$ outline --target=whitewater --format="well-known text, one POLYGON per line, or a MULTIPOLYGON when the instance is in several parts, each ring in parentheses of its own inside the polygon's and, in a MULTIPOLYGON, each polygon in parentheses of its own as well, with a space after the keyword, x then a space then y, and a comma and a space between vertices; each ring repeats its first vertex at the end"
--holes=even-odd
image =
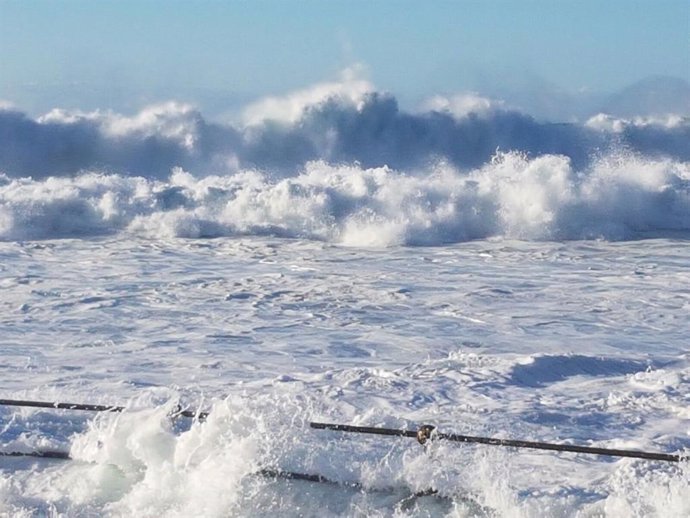
POLYGON ((418 111, 402 111, 393 97, 354 77, 254 103, 232 122, 209 121, 192 106, 169 101, 132 115, 57 109, 37 118, 0 104, 0 398, 126 406, 121 414, 0 406, 0 452, 63 451, 73 460, 0 457, 0 516, 296 516, 683 517, 690 515, 690 464, 437 442, 426 448, 407 438, 362 436, 310 429, 310 421, 412 429, 428 423, 447 433, 682 454, 690 453, 690 120, 676 115, 622 119, 603 113, 568 125, 545 122, 477 94, 432 98, 418 111), (259 476, 262 469, 319 475, 335 484, 259 476), (207 419, 170 418, 177 406, 210 413, 207 419))

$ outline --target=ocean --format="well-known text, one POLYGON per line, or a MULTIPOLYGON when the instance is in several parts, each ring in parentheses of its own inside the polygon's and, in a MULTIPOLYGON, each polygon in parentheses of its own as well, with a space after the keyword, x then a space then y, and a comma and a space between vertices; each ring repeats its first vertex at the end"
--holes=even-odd
POLYGON ((311 421, 414 430, 427 423, 444 433, 688 455, 690 443, 690 122, 683 118, 615 120, 602 114, 583 123, 550 124, 511 110, 475 103, 469 113, 456 113, 448 103, 420 113, 404 112, 391 96, 370 92, 358 82, 315 99, 304 94, 251 106, 241 124, 211 122, 190 106, 167 102, 133 115, 57 111, 35 118, 10 108, 0 109, 0 398, 125 406, 119 413, 0 406, 0 452, 61 451, 72 458, 0 457, 0 516, 59 516, 216 517, 241 516, 684 517, 690 515, 690 464, 435 441, 425 447, 406 437, 355 434, 310 428, 311 421), (320 482, 272 477, 268 470, 322 477, 320 482), (177 407, 210 414, 206 419, 171 417, 177 407))

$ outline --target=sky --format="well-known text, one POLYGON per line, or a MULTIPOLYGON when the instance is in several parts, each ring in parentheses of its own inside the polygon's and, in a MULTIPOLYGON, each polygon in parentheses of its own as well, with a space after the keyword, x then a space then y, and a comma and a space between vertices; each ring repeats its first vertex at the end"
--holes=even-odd
POLYGON ((266 95, 275 95, 337 77, 341 70, 353 66, 378 89, 394 93, 402 104, 411 106, 434 94, 474 90, 497 98, 558 91, 581 95, 614 92, 648 76, 670 76, 690 81, 690 0, 548 0, 491 1, 293 0, 214 1, 88 0, 0 0, 0 99, 30 113, 43 112, 54 107, 132 111, 152 102, 174 99, 195 103, 208 111, 221 113, 266 95))

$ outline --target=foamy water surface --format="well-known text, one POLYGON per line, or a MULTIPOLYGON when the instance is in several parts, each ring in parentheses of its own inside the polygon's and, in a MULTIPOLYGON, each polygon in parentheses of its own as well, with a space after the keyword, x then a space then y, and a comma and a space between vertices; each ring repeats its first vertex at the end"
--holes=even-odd
POLYGON ((3 331, 2 397, 128 405, 121 415, 2 407, 0 437, 3 451, 68 450, 76 461, 0 458, 0 513, 10 516, 237 516, 285 515, 622 516, 686 516, 690 510, 688 466, 655 462, 439 443, 427 451, 411 439, 356 436, 308 429, 309 420, 405 428, 430 423, 447 432, 680 453, 690 448, 690 357, 687 352, 690 300, 687 246, 683 240, 530 242, 495 238, 434 247, 351 248, 320 241, 264 237, 203 239, 155 238, 127 233, 107 237, 2 243, 0 319, 3 331), (267 468, 314 474, 361 488, 267 479, 253 474, 267 468), (212 412, 207 421, 170 420, 167 416, 177 403, 212 412), (434 487, 440 496, 407 499, 411 493, 434 487))

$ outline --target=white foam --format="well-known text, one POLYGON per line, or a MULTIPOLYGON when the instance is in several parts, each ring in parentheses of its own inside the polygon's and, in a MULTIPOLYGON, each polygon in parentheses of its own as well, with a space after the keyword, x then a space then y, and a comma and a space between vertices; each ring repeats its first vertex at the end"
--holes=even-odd
POLYGON ((228 176, 195 177, 177 168, 166 181, 92 173, 69 178, 3 180, 0 191, 0 239, 9 240, 62 237, 87 237, 127 231, 154 236, 177 237, 211 237, 227 235, 274 235, 305 238, 356 246, 435 245, 496 236, 531 240, 596 238, 613 239, 662 236, 669 232, 690 232, 689 164, 663 160, 651 160, 628 154, 604 156, 586 173, 574 171, 566 157, 550 155, 530 159, 520 153, 504 153, 482 168, 463 173, 444 163, 412 176, 384 167, 337 166, 313 161, 298 175, 278 180, 251 170, 228 176))
POLYGON ((437 112, 448 113, 457 119, 461 119, 471 114, 482 115, 486 115, 496 110, 505 108, 505 103, 500 100, 496 100, 485 97, 475 92, 465 92, 448 96, 438 95, 432 97, 424 101, 420 107, 420 112, 437 112))
MULTIPOLYGON (((93 414, 75 411, 2 407, 1 451, 47 448, 70 452, 75 461, 0 458, 0 515, 219 516, 287 512, 328 515, 494 516, 683 516, 688 507, 687 473, 656 462, 450 443, 433 444, 428 453, 412 439, 355 435, 309 429, 310 420, 413 429, 426 422, 450 433, 678 453, 688 446, 687 384, 690 376, 687 351, 688 252, 678 241, 661 239, 648 242, 530 242, 493 239, 435 248, 352 249, 302 240, 251 238, 206 240, 152 239, 125 234, 105 238, 2 243, 1 312, 5 344, 2 372, 8 398, 126 405, 124 414, 93 414), (362 484, 366 490, 251 476, 259 468, 281 469, 362 484), (166 416, 180 399, 212 414, 206 423, 172 422, 166 416), (405 511, 400 504, 408 495, 431 485, 445 498, 420 498, 405 511)), ((169 181, 128 187, 129 196, 162 205, 204 199, 219 181, 178 172, 169 181)), ((378 192, 395 171, 382 169, 369 177, 356 174, 326 175, 321 180, 362 198, 378 192)), ((260 192, 267 178, 246 173, 260 192)))
POLYGON ((176 142, 189 151, 193 150, 199 137, 199 125, 202 119, 200 114, 192 105, 170 101, 165 103, 156 104, 148 106, 133 116, 127 116, 110 111, 97 110, 92 112, 86 112, 75 110, 54 109, 36 120, 41 124, 49 124, 74 125, 83 122, 93 122, 106 137, 117 139, 124 137, 134 137, 142 139, 156 136, 176 142))
POLYGON ((257 125, 267 121, 274 121, 289 124, 294 124, 302 117, 307 109, 331 100, 361 109, 365 95, 374 92, 373 85, 361 77, 362 71, 361 66, 354 66, 344 70, 339 81, 319 83, 303 89, 278 97, 266 97, 246 107, 243 114, 243 120, 246 125, 257 125))
POLYGON ((602 131, 607 131, 615 133, 621 133, 630 128, 640 128, 653 127, 669 130, 681 128, 688 125, 688 117, 675 114, 669 114, 658 116, 634 117, 630 119, 615 117, 605 113, 600 113, 591 117, 586 121, 585 126, 594 129, 602 131))

